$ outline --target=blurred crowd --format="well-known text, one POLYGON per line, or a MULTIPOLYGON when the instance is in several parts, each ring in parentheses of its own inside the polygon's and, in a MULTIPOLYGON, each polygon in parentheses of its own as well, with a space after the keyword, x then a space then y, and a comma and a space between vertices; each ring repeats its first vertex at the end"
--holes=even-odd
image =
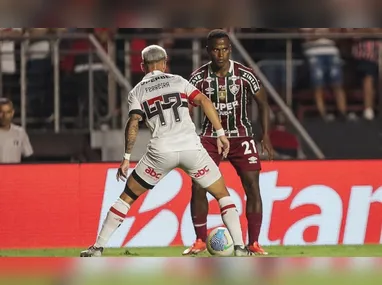
MULTIPOLYGON (((292 100, 289 104, 300 120, 311 117, 320 117, 326 121, 332 121, 336 119, 353 121, 361 118, 372 121, 375 117, 378 100, 378 77, 380 50, 380 41, 377 37, 381 34, 381 29, 375 28, 350 29, 308 28, 292 29, 235 28, 236 32, 244 34, 294 33, 300 35, 290 39, 292 50, 291 78, 292 100), (359 34, 363 36, 340 37, 330 38, 330 33, 359 34)), ((4 37, 19 36, 25 34, 40 37, 58 34, 77 33, 93 33, 107 52, 111 42, 116 45, 113 58, 121 72, 127 76, 134 86, 142 77, 140 66, 140 51, 148 44, 159 43, 169 50, 169 71, 176 73, 188 78, 193 69, 192 39, 194 35, 207 35, 209 29, 201 28, 195 29, 177 28, 173 29, 113 28, 92 28, 88 29, 74 28, 34 28, 30 29, 10 28, 1 28, 0 34, 4 37), (184 35, 191 38, 171 37, 164 37, 169 34, 184 35), (125 38, 130 38, 129 51, 126 51, 125 38), (148 34, 157 38, 146 38, 148 34)), ((87 108, 89 101, 89 68, 93 69, 93 93, 97 112, 100 117, 107 115, 108 94, 109 90, 107 69, 93 49, 88 39, 64 39, 60 41, 60 84, 61 112, 63 116, 72 116, 78 127, 85 126, 87 108)), ((45 123, 52 121, 53 107, 53 70, 52 41, 46 38, 36 38, 28 42, 26 71, 27 75, 27 117, 44 117, 45 123)), ((266 78, 286 101, 287 91, 286 57, 287 43, 285 39, 262 39, 257 37, 252 39, 246 38, 240 41, 258 65, 266 78)), ((0 41, 1 53, 1 95, 12 99, 16 107, 16 118, 19 113, 20 101, 20 82, 21 66, 20 53, 21 41, 8 39, 0 41)), ((202 64, 208 60, 204 49, 205 37, 201 37, 202 64)), ((243 61, 240 54, 234 49, 233 59, 243 61)), ((277 111, 277 107, 270 98, 271 107, 277 111)), ((119 90, 118 95, 124 94, 119 90)))
MULTIPOLYGON (((115 90, 116 96, 111 116, 120 118, 125 93, 122 87, 109 78, 113 77, 88 38, 89 33, 94 35, 105 52, 109 54, 121 73, 134 85, 140 81, 143 75, 140 66, 142 49, 149 44, 160 44, 166 48, 169 56, 168 71, 188 78, 194 68, 195 55, 192 51, 195 43, 200 41, 200 64, 207 62, 208 58, 205 48, 208 29, 204 28, 191 29, 183 28, 162 29, 152 28, 32 28, 28 29, 14 28, 0 28, 0 71, 0 96, 11 100, 4 103, 1 108, 9 109, 0 111, 2 126, 5 121, 21 125, 21 92, 26 91, 26 113, 28 130, 54 129, 54 94, 59 89, 61 129, 88 129, 90 104, 95 118, 94 127, 102 129, 105 124, 110 126, 110 94, 115 90), (54 48, 57 44, 59 48, 58 68, 55 68, 54 48), (25 90, 21 90, 24 64, 26 76, 25 90), (58 71, 59 86, 55 86, 54 75, 58 71), (22 36, 31 36, 28 41, 22 41, 22 36), (25 50, 25 62, 21 56, 21 50, 25 50)), ((373 121, 378 113, 381 94, 379 83, 379 66, 381 61, 380 40, 382 29, 376 28, 349 29, 315 28, 283 29, 245 28, 227 28, 243 39, 240 41, 261 70, 260 79, 271 84, 276 92, 282 97, 300 121, 312 119, 330 122, 335 120, 349 123, 360 120, 373 121)), ((288 121, 270 95, 269 102, 273 112, 270 136, 279 159, 305 158, 299 139, 290 128, 288 121)), ((15 130, 16 141, 10 139, 10 144, 18 147, 17 156, 23 153, 22 144, 18 143, 20 131, 15 130)), ((232 59, 245 63, 240 53, 233 47, 232 59)), ((8 151, 3 151, 5 157, 8 151)))
MULTIPOLYGON (((382 30, 378 28, 347 29, 337 28, 301 28, 299 29, 284 29, 276 31, 271 29, 255 29, 256 33, 284 32, 302 34, 301 38, 291 39, 293 64, 291 69, 292 73, 292 107, 300 120, 311 113, 314 117, 317 113, 324 121, 331 121, 335 118, 354 121, 359 117, 369 120, 374 120, 376 108, 378 101, 378 77, 380 50, 380 42, 378 38, 382 30), (330 37, 331 34, 340 35, 337 37, 330 37), (344 37, 339 36, 344 33, 344 37)), ((286 53, 287 47, 284 39, 278 40, 243 40, 244 45, 261 68, 267 78, 285 99, 286 85, 286 53)))
POLYGON ((381 1, 375 0, 360 1, 356 0, 325 0, 314 3, 302 0, 269 1, 251 0, 222 1, 214 0, 197 0, 188 2, 172 0, 155 1, 151 0, 136 1, 80 0, 55 1, 43 0, 21 0, 17 1, 4 0, 0 2, 0 14, 2 22, 9 26, 15 25, 20 26, 47 26, 51 27, 64 26, 89 27, 94 26, 141 27, 166 27, 177 26, 190 27, 233 26, 252 27, 256 26, 277 27, 319 26, 354 27, 380 26, 380 11, 382 7, 381 1))

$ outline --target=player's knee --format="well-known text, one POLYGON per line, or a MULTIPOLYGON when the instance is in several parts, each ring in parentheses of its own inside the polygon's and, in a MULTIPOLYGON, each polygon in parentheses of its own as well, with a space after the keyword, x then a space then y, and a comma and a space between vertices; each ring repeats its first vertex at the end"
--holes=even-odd
POLYGON ((259 173, 258 172, 254 172, 256 173, 253 173, 245 175, 242 176, 242 181, 243 187, 246 193, 248 199, 253 198, 259 197, 260 195, 259 177, 259 173))
POLYGON ((214 198, 218 200, 225 197, 229 196, 229 193, 222 177, 220 177, 220 178, 208 187, 206 189, 214 198))
POLYGON ((254 182, 250 183, 248 183, 244 185, 245 191, 248 197, 249 196, 259 196, 260 194, 260 189, 258 183, 254 182))
POLYGON ((249 181, 245 183, 244 184, 243 186, 247 193, 249 194, 256 195, 259 191, 260 188, 258 183, 255 181, 249 181))
POLYGON ((192 200, 205 201, 203 200, 207 199, 207 193, 206 189, 202 188, 198 183, 194 182, 192 184, 192 200))

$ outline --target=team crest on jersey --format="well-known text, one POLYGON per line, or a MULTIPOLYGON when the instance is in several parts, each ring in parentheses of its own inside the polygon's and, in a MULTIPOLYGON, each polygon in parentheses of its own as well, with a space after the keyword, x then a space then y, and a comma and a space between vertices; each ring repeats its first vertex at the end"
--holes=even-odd
POLYGON ((235 84, 230 85, 229 88, 231 93, 236 96, 238 94, 240 87, 239 85, 234 83, 235 84))

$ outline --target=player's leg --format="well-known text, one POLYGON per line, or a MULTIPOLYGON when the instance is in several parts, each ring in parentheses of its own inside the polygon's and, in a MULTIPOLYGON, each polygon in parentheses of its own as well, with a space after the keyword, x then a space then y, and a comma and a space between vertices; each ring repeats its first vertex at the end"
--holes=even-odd
POLYGON ((207 228, 208 204, 207 194, 206 190, 202 188, 196 183, 192 180, 192 191, 190 207, 192 220, 196 236, 196 241, 188 248, 183 252, 183 255, 197 254, 206 251, 207 247, 206 248, 207 228))
MULTIPOLYGON (((197 254, 206 250, 207 227, 208 205, 207 195, 207 191, 204 189, 197 183, 193 179, 192 184, 191 207, 191 215, 194 228, 196 236, 196 240, 193 245, 186 249, 182 255, 197 254)), ((215 138, 202 137, 201 140, 202 144, 216 164, 219 165, 221 157, 218 153, 216 142, 215 138)))
POLYGON ((246 216, 248 224, 249 247, 251 251, 260 254, 267 254, 258 243, 262 222, 262 202, 259 183, 259 176, 261 168, 261 165, 257 149, 253 138, 239 138, 237 139, 232 139, 230 153, 228 158, 236 170, 240 178, 247 197, 246 206, 246 216))
POLYGON ((240 221, 238 212, 234 203, 230 196, 220 171, 216 164, 208 154, 206 150, 204 149, 197 151, 191 151, 182 153, 181 162, 181 166, 201 188, 205 189, 218 201, 221 212, 222 219, 229 232, 234 242, 235 250, 235 254, 238 256, 246 256, 251 255, 251 252, 245 247, 243 239, 240 221))
POLYGON ((268 253, 260 246, 259 241, 259 235, 261 230, 263 213, 261 194, 260 193, 259 178, 260 170, 254 171, 245 171, 239 173, 240 178, 247 197, 246 206, 246 214, 248 225, 248 232, 249 242, 248 242, 250 250, 258 254, 267 255, 268 253))
MULTIPOLYGON (((169 171, 160 159, 158 159, 159 163, 155 163, 155 155, 148 153, 141 159, 127 180, 124 190, 120 196, 110 209, 103 223, 102 227, 94 245, 90 247, 86 250, 81 252, 81 257, 101 256, 104 248, 107 244, 111 237, 117 229, 123 222, 132 204, 144 193, 148 190, 153 188, 169 171)), ((168 155, 168 160, 171 160, 171 154, 168 155)))

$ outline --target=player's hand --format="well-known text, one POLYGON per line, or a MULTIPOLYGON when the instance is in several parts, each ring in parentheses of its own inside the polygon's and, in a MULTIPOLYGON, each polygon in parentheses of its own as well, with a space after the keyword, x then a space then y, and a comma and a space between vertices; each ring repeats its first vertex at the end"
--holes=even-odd
POLYGON ((129 160, 124 159, 121 163, 120 167, 118 169, 117 173, 116 178, 118 182, 121 180, 124 182, 125 182, 127 178, 127 174, 129 167, 129 160))
POLYGON ((272 146, 270 140, 269 136, 264 136, 261 142, 262 150, 262 154, 264 155, 266 150, 268 157, 269 160, 273 160, 274 156, 274 151, 272 146))
POLYGON ((230 143, 226 136, 219 136, 217 140, 218 153, 223 155, 223 156, 225 159, 228 155, 230 147, 230 143))

